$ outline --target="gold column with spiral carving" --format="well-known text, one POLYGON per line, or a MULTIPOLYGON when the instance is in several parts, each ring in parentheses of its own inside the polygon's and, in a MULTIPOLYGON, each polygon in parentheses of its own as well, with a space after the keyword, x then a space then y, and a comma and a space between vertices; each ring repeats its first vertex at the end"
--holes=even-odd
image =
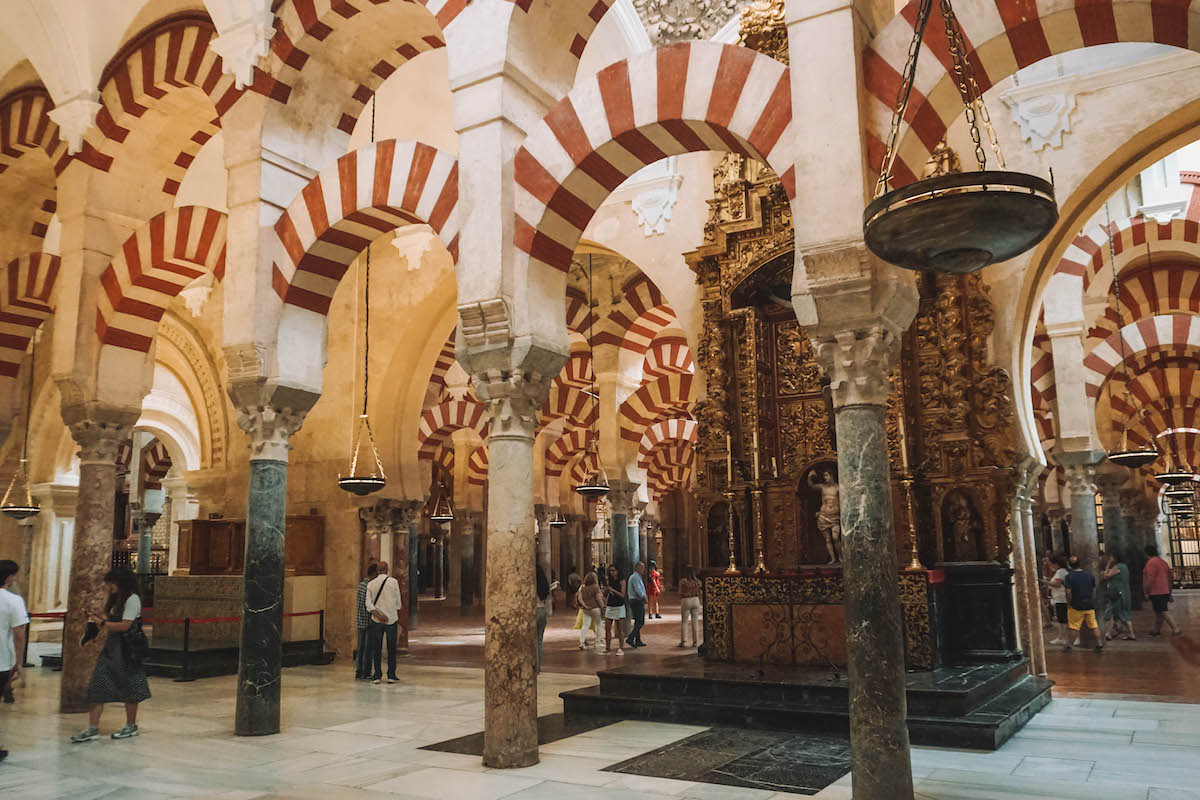
POLYGON ((729 560, 728 568, 724 571, 726 575, 736 575, 741 573, 737 566, 735 556, 734 511, 733 501, 735 494, 731 489, 724 492, 727 503, 727 517, 729 560))
POLYGON ((761 482, 756 482, 753 487, 752 492, 754 504, 754 512, 756 561, 753 574, 761 575, 767 573, 767 568, 765 564, 764 543, 764 493, 761 482))

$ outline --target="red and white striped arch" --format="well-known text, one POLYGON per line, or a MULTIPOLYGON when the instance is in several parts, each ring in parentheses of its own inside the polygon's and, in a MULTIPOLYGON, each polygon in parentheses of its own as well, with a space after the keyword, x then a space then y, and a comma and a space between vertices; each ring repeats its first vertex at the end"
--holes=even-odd
MULTIPOLYGON (((1126 387, 1122 374, 1111 377, 1112 391, 1105 394, 1113 414, 1120 418, 1129 419, 1137 417, 1143 410, 1157 407, 1191 405, 1200 395, 1200 369, 1195 368, 1194 352, 1191 357, 1185 359, 1180 363, 1157 363, 1141 365, 1137 371, 1131 370, 1131 379, 1128 388, 1132 402, 1126 403, 1124 396, 1126 387)), ((1156 430, 1162 430, 1169 426, 1164 424, 1156 430)))
POLYGON ((570 357, 560 373, 555 377, 555 382, 565 387, 571 387, 582 390, 590 390, 593 381, 592 362, 590 351, 584 350, 576 350, 571 353, 570 357))
POLYGON ((1174 314, 1200 314, 1200 265, 1168 265, 1160 266, 1156 264, 1153 269, 1142 269, 1120 277, 1119 286, 1122 308, 1120 318, 1114 306, 1108 306, 1087 331, 1088 349, 1117 330, 1123 322, 1136 321, 1145 317, 1174 314))
POLYGON ((148 490, 162 489, 162 481, 167 475, 172 465, 171 459, 166 447, 161 441, 155 439, 142 450, 141 460, 142 488, 148 490))
POLYGON ((1119 273, 1131 261, 1139 261, 1146 256, 1146 245, 1149 238, 1151 259, 1162 259, 1180 255, 1190 256, 1190 260, 1200 263, 1200 222, 1183 219, 1172 219, 1165 223, 1139 216, 1113 221, 1110 227, 1101 225, 1075 237, 1056 266, 1055 272, 1083 277, 1084 292, 1088 290, 1092 281, 1101 271, 1111 267, 1112 257, 1109 247, 1109 235, 1111 230, 1112 250, 1115 255, 1119 273))
POLYGON ((788 68, 777 61, 746 48, 707 42, 689 42, 664 47, 614 63, 591 76, 580 78, 574 89, 548 112, 519 149, 513 167, 517 186, 515 243, 531 262, 530 279, 536 281, 538 272, 565 273, 584 229, 602 202, 614 189, 641 168, 674 154, 703 151, 732 151, 763 160, 779 174, 789 197, 795 194, 795 173, 791 151, 793 136, 787 133, 792 117, 788 68))
POLYGON ((273 286, 284 302, 325 315, 340 279, 355 259, 374 240, 402 225, 428 223, 444 242, 456 262, 458 255, 458 221, 455 212, 458 196, 458 168, 456 158, 427 145, 413 141, 384 140, 344 155, 307 184, 274 225, 287 256, 283 263, 274 265, 273 286))
POLYGON ((656 338, 647 351, 643 366, 643 381, 650 380, 669 374, 693 374, 696 368, 687 342, 684 337, 669 336, 656 338))
POLYGON ((586 338, 589 334, 589 330, 595 326, 598 321, 596 314, 590 310, 588 298, 585 294, 572 287, 566 287, 566 319, 567 329, 576 333, 586 338))
POLYGON ((13 260, 5 267, 3 277, 0 281, 0 376, 16 377, 30 340, 40 325, 53 314, 56 283, 61 264, 58 256, 37 252, 13 260))
POLYGON ((629 441, 640 442, 646 428, 660 420, 678 417, 690 417, 694 399, 694 377, 689 374, 671 374, 645 384, 626 399, 619 409, 621 437, 629 441))
MULTIPOLYGON (((0 175, 26 153, 40 149, 49 160, 53 175, 57 176, 70 162, 65 143, 60 137, 58 126, 50 119, 49 112, 55 107, 46 88, 39 86, 21 88, 0 99, 0 175)), ((50 220, 56 209, 56 188, 52 177, 41 195, 23 199, 24 203, 33 205, 33 220, 30 234, 37 239, 44 239, 50 220)))
POLYGON ((539 411, 538 424, 537 428, 539 432, 554 420, 565 418, 571 426, 588 428, 597 420, 598 410, 595 400, 582 390, 555 382, 551 386, 547 399, 539 411))
POLYGON ((656 450, 645 470, 652 497, 656 499, 674 489, 686 486, 689 480, 694 460, 694 451, 691 443, 678 443, 656 450))
POLYGON ((101 343, 143 352, 149 352, 160 319, 170 303, 188 284, 205 274, 212 274, 216 280, 224 279, 227 217, 223 212, 200 206, 182 206, 157 215, 128 238, 101 276, 102 291, 97 304, 96 329, 101 343))
POLYGON ((451 330, 449 337, 437 356, 430 378, 429 387, 426 392, 426 407, 440 402, 446 387, 446 375, 455 362, 455 345, 457 328, 451 330))
POLYGON ((490 416, 486 406, 482 402, 463 400, 447 400, 423 412, 418 432, 418 440, 419 444, 418 457, 422 459, 432 459, 440 445, 456 430, 467 429, 475 431, 483 441, 487 439, 490 416))
POLYGON ((584 481, 594 478, 600 470, 599 456, 595 450, 584 452, 580 457, 575 459, 570 468, 569 475, 572 484, 579 485, 584 481))
POLYGON ((131 440, 127 440, 118 446, 115 461, 118 474, 123 473, 127 473, 132 462, 132 451, 133 449, 131 440))
MULTIPOLYGON (((1189 0, 1089 0, 1080 3, 1063 0, 975 0, 955 5, 966 43, 966 56, 972 62, 980 90, 986 91, 1021 68, 1056 54, 1081 47, 1122 42, 1154 42, 1195 50, 1200 39, 1200 17, 1189 0)), ((898 153, 893 189, 918 179, 932 149, 945 137, 948 126, 963 113, 961 98, 955 84, 943 26, 938 23, 936 16, 927 27, 898 153)), ((881 165, 897 92, 912 36, 918 2, 912 1, 878 33, 865 52, 863 70, 868 99, 868 154, 873 167, 881 165)))
POLYGON ((434 472, 435 483, 439 481, 438 470, 442 472, 440 478, 445 480, 446 486, 452 490, 453 484, 455 461, 454 448, 448 440, 442 439, 436 442, 434 452, 428 460, 432 461, 434 472))
POLYGON ((470 455, 467 467, 467 483, 474 486, 482 486, 486 484, 488 477, 489 458, 487 443, 481 443, 470 455))
POLYGON ((1122 361, 1121 351, 1123 339, 1126 359, 1148 353, 1169 353, 1189 347, 1200 347, 1200 317, 1187 315, 1167 315, 1145 318, 1126 326, 1093 348, 1084 358, 1087 393, 1089 397, 1097 397, 1105 380, 1122 361))
POLYGON ((638 466, 643 469, 647 467, 655 450, 676 443, 695 443, 697 436, 697 423, 693 420, 680 418, 663 420, 647 427, 639 442, 638 451, 638 466))
POLYGON ((235 88, 233 76, 224 72, 221 58, 208 46, 217 33, 207 16, 199 12, 185 12, 164 19, 144 30, 128 42, 103 71, 100 95, 101 105, 92 134, 88 136, 84 151, 74 157, 107 172, 134 125, 159 100, 175 88, 194 87, 207 96, 212 105, 202 111, 203 117, 180 143, 182 149, 165 177, 162 190, 172 196, 176 194, 186 170, 204 143, 221 129, 220 119, 246 90, 235 88))
POLYGON ((547 449, 544 464, 545 473, 547 477, 559 477, 573 458, 587 451, 592 445, 594 437, 591 428, 576 428, 568 431, 553 442, 547 449))
POLYGON ((643 274, 638 274, 622 287, 623 302, 610 311, 599 327, 595 340, 597 344, 612 344, 639 354, 646 352, 652 342, 664 328, 678 324, 675 313, 666 302, 658 288, 643 274))

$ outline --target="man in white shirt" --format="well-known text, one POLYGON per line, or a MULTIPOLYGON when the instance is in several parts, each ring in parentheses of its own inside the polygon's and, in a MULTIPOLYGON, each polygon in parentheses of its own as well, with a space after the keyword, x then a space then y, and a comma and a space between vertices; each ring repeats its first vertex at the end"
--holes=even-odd
POLYGON ((396 673, 396 662, 398 627, 402 605, 399 582, 389 575, 389 564, 382 561, 377 564, 378 575, 367 584, 366 605, 371 618, 368 630, 368 647, 373 668, 372 683, 379 685, 382 681, 382 652, 383 640, 386 635, 388 650, 388 667, 387 680, 389 684, 399 682, 396 673))
MULTIPOLYGON (((18 571, 19 567, 13 560, 0 560, 0 693, 20 674, 23 664, 26 627, 29 621, 24 602, 21 597, 8 590, 7 586, 18 571)), ((0 749, 0 761, 4 760, 8 754, 7 750, 0 749)))

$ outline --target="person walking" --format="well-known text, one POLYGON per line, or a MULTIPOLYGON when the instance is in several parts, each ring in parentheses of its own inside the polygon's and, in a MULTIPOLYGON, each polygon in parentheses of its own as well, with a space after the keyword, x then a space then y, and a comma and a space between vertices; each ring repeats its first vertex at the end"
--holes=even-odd
POLYGON ((1160 636, 1163 624, 1168 624, 1173 636, 1182 633, 1168 612, 1169 603, 1172 602, 1172 587, 1173 583, 1170 565, 1160 557, 1157 545, 1145 545, 1144 552, 1149 559, 1143 569, 1143 590, 1146 597, 1151 603, 1155 614, 1155 628, 1149 632, 1149 636, 1160 636))
POLYGON ((577 595, 579 590, 582 585, 583 579, 579 573, 575 565, 571 565, 567 577, 567 597, 568 607, 573 608, 578 608, 577 595))
POLYGON ((106 573, 103 579, 107 594, 107 601, 102 611, 94 612, 90 618, 101 632, 107 632, 103 647, 92 673, 86 696, 89 707, 89 724, 87 728, 73 735, 70 740, 75 743, 89 742, 99 738, 99 723, 105 703, 123 703, 126 711, 126 725, 111 735, 111 739, 125 739, 140 735, 137 719, 138 705, 151 697, 142 661, 145 638, 141 630, 142 603, 137 592, 137 577, 128 568, 116 568, 106 573))
POLYGON ((623 655, 623 650, 620 645, 622 640, 621 623, 626 617, 626 602, 625 583, 621 578, 615 564, 610 564, 607 569, 605 620, 605 651, 609 654, 623 655), (617 631, 616 638, 618 646, 614 652, 611 647, 612 631, 615 625, 617 631))
POLYGON ((638 561, 628 582, 627 591, 628 604, 633 621, 633 626, 629 634, 626 638, 626 644, 634 648, 645 647, 641 637, 641 631, 646 620, 647 594, 644 577, 646 568, 644 563, 638 561))
MULTIPOLYGON (((27 626, 29 619, 23 598, 8 589, 10 582, 19 570, 18 564, 10 560, 0 560, 0 692, 5 691, 20 674, 23 666, 27 626)), ((0 763, 7 757, 8 751, 0 746, 0 763)))
POLYGON ((1070 640, 1069 638, 1063 649, 1070 650, 1080 643, 1081 628, 1085 626, 1092 631, 1096 638, 1095 650, 1100 653, 1103 649, 1103 642, 1095 612, 1095 599, 1096 579, 1092 574, 1083 568, 1083 563, 1075 556, 1071 556, 1069 563, 1070 568, 1065 582, 1069 595, 1068 622, 1070 640))
POLYGON ((1067 560, 1060 554, 1055 553, 1051 558, 1055 570, 1052 576, 1047 582, 1050 594, 1050 602, 1054 612, 1054 618, 1057 624, 1058 636, 1049 643, 1055 645, 1066 645, 1068 641, 1068 612, 1066 580, 1069 574, 1067 567, 1067 560))
POLYGON ((684 569, 684 576, 679 583, 679 588, 681 600, 680 639, 678 647, 685 648, 686 634, 690 625, 691 639, 693 648, 698 646, 698 624, 701 608, 700 594, 702 585, 696 576, 695 566, 689 564, 684 569))
POLYGON ((355 653, 356 680, 369 680, 371 665, 368 646, 368 633, 371 621, 370 612, 366 604, 368 583, 377 576, 377 566, 374 562, 367 567, 366 575, 357 588, 356 601, 357 647, 355 653))
POLYGON ((1101 565, 1101 576, 1105 586, 1105 597, 1106 601, 1103 616, 1102 627, 1105 631, 1105 640, 1113 640, 1120 632, 1122 640, 1135 640, 1132 617, 1130 578, 1129 568, 1116 553, 1109 553, 1101 565))
POLYGON ((648 600, 648 605, 647 610, 648 616, 658 619, 662 619, 660 604, 660 598, 663 590, 662 583, 662 576, 658 569, 655 560, 649 561, 649 581, 647 586, 648 600))
POLYGON ((366 605, 370 618, 368 644, 372 670, 371 679, 373 684, 380 684, 382 680, 382 650, 385 637, 387 641, 388 664, 387 679, 388 684, 397 683, 396 668, 397 639, 400 614, 403 607, 398 581, 389 575, 389 563, 381 560, 377 565, 377 576, 367 583, 366 605))
POLYGON ((579 650, 586 650, 587 633, 590 628, 594 630, 594 648, 599 651, 599 641, 602 627, 601 622, 602 610, 606 604, 605 592, 600 587, 595 571, 589 570, 585 577, 582 585, 577 594, 577 602, 584 617, 584 623, 580 628, 580 637, 579 650))

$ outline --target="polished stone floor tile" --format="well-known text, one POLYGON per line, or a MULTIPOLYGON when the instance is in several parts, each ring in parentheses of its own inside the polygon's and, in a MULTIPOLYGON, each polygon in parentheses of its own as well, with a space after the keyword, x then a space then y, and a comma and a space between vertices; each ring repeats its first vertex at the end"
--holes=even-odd
POLYGON ((1042 777, 1060 781, 1082 782, 1087 781, 1095 765, 1094 761, 1037 757, 1029 756, 1022 760, 1015 770, 1011 774, 1015 776, 1028 777, 1042 777))

